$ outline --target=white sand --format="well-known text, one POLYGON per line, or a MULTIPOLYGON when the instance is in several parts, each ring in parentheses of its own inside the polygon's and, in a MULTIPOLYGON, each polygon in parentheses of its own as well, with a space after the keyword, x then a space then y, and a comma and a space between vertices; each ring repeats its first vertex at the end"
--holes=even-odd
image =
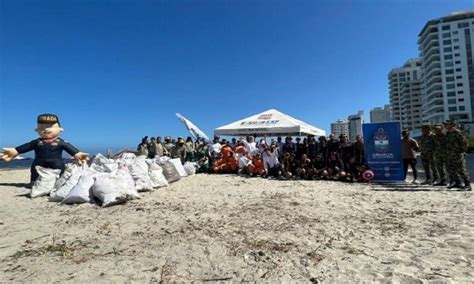
POLYGON ((94 205, 70 206, 47 202, 46 198, 30 199, 23 196, 29 190, 7 184, 28 182, 29 173, 26 169, 0 172, 0 277, 0 282, 52 282, 57 281, 92 282, 160 282, 219 281, 298 282, 319 281, 353 282, 357 281, 406 282, 438 280, 444 282, 468 282, 474 280, 474 205, 472 192, 427 191, 376 191, 380 186, 326 182, 296 181, 275 181, 256 178, 248 179, 232 176, 218 176, 200 175, 186 178, 156 192, 144 194, 142 199, 109 208, 100 208, 94 205))

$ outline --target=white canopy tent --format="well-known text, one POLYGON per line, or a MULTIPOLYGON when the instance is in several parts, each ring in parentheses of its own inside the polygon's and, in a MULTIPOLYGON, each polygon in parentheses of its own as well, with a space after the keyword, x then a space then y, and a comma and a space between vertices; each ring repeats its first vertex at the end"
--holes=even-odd
POLYGON ((326 131, 315 127, 297 119, 273 109, 271 109, 266 111, 246 118, 220 127, 214 130, 214 134, 220 136, 233 136, 252 135, 254 134, 262 136, 274 136, 285 135, 294 136, 307 135, 322 136, 326 135, 326 131))

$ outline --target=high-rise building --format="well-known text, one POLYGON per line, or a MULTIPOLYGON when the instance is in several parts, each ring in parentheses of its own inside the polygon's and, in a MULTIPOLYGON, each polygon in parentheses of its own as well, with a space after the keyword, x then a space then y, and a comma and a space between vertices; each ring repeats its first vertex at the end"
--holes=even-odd
POLYGON ((371 110, 370 113, 370 123, 387 122, 392 121, 391 110, 391 109, 389 104, 385 105, 383 106, 385 107, 377 107, 371 110))
POLYGON ((392 119, 400 122, 403 129, 413 130, 421 127, 422 118, 421 107, 422 106, 421 91, 422 78, 421 75, 421 60, 418 58, 408 60, 402 67, 392 69, 388 75, 390 92, 390 104, 392 111, 392 119))
POLYGON ((350 115, 348 118, 349 122, 349 137, 350 141, 355 141, 355 139, 357 135, 361 135, 362 137, 362 125, 364 122, 364 115, 363 111, 358 111, 358 113, 354 115, 350 115))
POLYGON ((448 16, 428 21, 419 34, 418 44, 422 64, 423 80, 422 89, 423 119, 432 123, 442 122, 447 119, 453 119, 459 122, 472 122, 474 117, 474 59, 473 55, 474 37, 474 10, 454 13, 448 16))
POLYGON ((331 134, 333 134, 337 137, 338 137, 343 134, 349 137, 349 120, 345 119, 340 119, 333 123, 331 125, 331 134))

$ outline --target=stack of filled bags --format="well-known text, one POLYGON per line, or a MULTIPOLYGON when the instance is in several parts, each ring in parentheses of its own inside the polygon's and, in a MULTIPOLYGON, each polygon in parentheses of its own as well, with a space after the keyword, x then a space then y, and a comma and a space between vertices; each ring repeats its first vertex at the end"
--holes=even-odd
POLYGON ((124 203, 129 200, 140 198, 140 192, 153 191, 161 187, 166 187, 169 183, 177 181, 181 178, 195 173, 195 164, 187 163, 183 166, 179 159, 170 159, 166 157, 161 157, 154 159, 147 159, 143 156, 136 156, 132 153, 123 153, 116 159, 109 159, 100 154, 96 155, 90 165, 67 164, 65 172, 59 177, 60 170, 44 168, 39 166, 36 167, 39 177, 34 184, 30 194, 31 198, 49 195, 49 200, 66 204, 94 203, 105 207, 124 203))

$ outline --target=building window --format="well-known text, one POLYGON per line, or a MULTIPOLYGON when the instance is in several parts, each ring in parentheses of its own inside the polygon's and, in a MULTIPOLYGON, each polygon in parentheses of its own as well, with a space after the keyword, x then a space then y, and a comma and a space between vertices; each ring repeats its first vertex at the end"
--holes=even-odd
POLYGON ((445 52, 451 52, 452 50, 452 48, 450 47, 446 47, 442 50, 445 52))
POLYGON ((448 99, 448 104, 456 104, 456 99, 448 99))
POLYGON ((461 64, 461 61, 455 61, 455 64, 461 64))
POLYGON ((453 35, 457 35, 458 33, 458 31, 453 31, 453 33, 452 31, 453 35))
POLYGON ((453 82, 454 81, 454 77, 446 77, 446 81, 449 82, 453 82))
POLYGON ((455 96, 455 92, 453 91, 449 91, 451 92, 447 92, 447 96, 450 97, 451 97, 455 96))
POLYGON ((454 49, 455 50, 459 49, 459 46, 455 46, 453 47, 454 49))
POLYGON ((445 30, 450 30, 450 25, 445 25, 443 26, 442 27, 443 32, 445 30))
POLYGON ((460 53, 455 53, 454 55, 455 57, 459 57, 460 55, 460 53))
POLYGON ((443 40, 443 45, 449 45, 453 42, 451 40, 443 40))
POLYGON ((449 106, 448 111, 453 112, 457 111, 457 108, 455 107, 450 107, 449 106))
POLYGON ((446 71, 445 69, 445 74, 453 74, 454 72, 454 70, 452 69, 447 69, 446 71))
POLYGON ((456 93, 460 94, 464 94, 464 91, 462 90, 460 90, 456 93))
POLYGON ((456 72, 461 72, 463 70, 460 68, 456 68, 456 70, 455 68, 456 72))
POLYGON ((457 100, 460 102, 464 102, 464 98, 461 98, 457 100))
POLYGON ((463 87, 463 83, 457 83, 457 87, 463 87))
POLYGON ((456 79, 462 79, 462 75, 458 75, 457 77, 456 75, 456 79))
POLYGON ((444 38, 448 38, 452 35, 448 32, 447 33, 443 33, 442 36, 444 38))
POLYGON ((453 39, 453 42, 459 42, 459 40, 460 39, 457 38, 453 39))
POLYGON ((469 23, 468 22, 464 22, 462 23, 458 23, 458 28, 464 28, 469 27, 469 23))
POLYGON ((453 62, 451 61, 447 62, 445 62, 445 66, 448 67, 453 66, 453 62))
POLYGON ((455 87, 455 85, 453 84, 447 84, 446 87, 448 89, 454 89, 455 87))
POLYGON ((453 57, 450 53, 449 55, 445 55, 444 58, 446 60, 454 58, 453 57))
POLYGON ((465 106, 459 106, 459 110, 462 111, 466 110, 465 109, 465 106))

